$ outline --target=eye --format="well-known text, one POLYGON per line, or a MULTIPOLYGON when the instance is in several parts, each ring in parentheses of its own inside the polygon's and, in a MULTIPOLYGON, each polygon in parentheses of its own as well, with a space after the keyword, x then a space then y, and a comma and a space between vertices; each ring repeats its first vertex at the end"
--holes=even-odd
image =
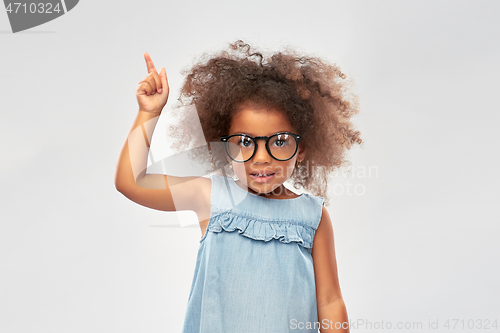
POLYGON ((284 146, 287 143, 283 140, 275 140, 274 143, 275 146, 280 147, 284 146))
POLYGON ((285 134, 284 134, 276 136, 272 140, 272 145, 276 146, 277 147, 283 147, 289 145, 289 135, 285 134))
POLYGON ((239 138, 238 145, 240 145, 244 147, 249 147, 253 145, 253 141, 249 138, 245 136, 240 136, 239 138))

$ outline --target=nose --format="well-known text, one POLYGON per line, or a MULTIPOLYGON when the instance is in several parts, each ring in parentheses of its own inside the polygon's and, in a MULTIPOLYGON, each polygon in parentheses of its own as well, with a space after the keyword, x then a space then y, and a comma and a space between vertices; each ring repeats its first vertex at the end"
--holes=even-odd
POLYGON ((268 162, 269 164, 273 158, 271 157, 266 149, 266 141, 265 139, 256 140, 258 141, 258 146, 252 159, 254 163, 255 162, 262 163, 268 162))

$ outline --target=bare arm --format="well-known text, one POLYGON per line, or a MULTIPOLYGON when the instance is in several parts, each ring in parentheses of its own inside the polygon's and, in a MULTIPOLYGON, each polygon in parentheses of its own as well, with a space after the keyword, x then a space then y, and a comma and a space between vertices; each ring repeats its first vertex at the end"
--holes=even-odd
MULTIPOLYGON (((138 85, 136 94, 139 106, 139 111, 120 153, 115 176, 115 186, 117 190, 133 201, 144 206, 155 209, 167 211, 184 210, 192 210, 199 214, 206 214, 207 200, 209 196, 210 180, 202 177, 177 177, 160 174, 147 174, 147 159, 153 132, 162 110, 167 101, 169 90, 166 73, 163 67, 158 75, 150 56, 146 53, 145 58, 149 74, 138 85)), ((207 217, 199 216, 200 221, 207 217)))
POLYGON ((315 234, 312 252, 316 284, 316 292, 318 315, 321 333, 332 332, 339 332, 348 333, 349 331, 347 311, 341 293, 337 270, 337 265, 335 256, 333 227, 327 209, 323 207, 322 217, 315 234))

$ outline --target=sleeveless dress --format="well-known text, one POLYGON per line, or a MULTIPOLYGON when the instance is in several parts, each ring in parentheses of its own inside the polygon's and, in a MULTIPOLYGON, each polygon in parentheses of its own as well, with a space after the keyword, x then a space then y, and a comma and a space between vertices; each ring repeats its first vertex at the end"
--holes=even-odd
POLYGON ((321 218, 324 198, 305 193, 294 199, 270 199, 249 192, 239 187, 231 177, 212 175, 211 200, 211 215, 205 234, 201 237, 182 333, 261 333, 318 332, 318 321, 314 272, 312 257, 312 247, 315 233, 321 218))

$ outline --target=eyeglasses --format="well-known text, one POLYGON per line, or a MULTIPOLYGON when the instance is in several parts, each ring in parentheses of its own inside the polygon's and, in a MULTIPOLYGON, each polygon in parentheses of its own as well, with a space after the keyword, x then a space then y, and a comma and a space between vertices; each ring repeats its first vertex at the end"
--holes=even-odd
POLYGON ((296 153, 298 149, 299 140, 302 136, 287 132, 280 132, 268 137, 264 136, 253 137, 245 134, 235 134, 228 136, 221 137, 221 141, 224 142, 227 155, 233 160, 237 162, 245 162, 253 158, 258 147, 257 140, 266 140, 265 147, 270 156, 279 161, 285 161, 291 159, 296 153))

